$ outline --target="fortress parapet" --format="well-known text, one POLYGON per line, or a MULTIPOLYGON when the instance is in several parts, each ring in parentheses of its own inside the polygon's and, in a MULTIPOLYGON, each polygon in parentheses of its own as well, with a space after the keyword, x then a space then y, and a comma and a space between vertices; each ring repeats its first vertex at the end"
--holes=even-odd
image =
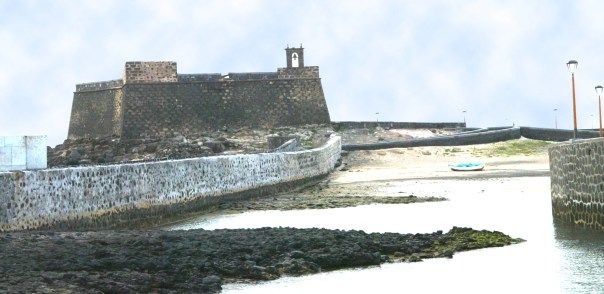
POLYGON ((87 83, 79 84, 76 85, 76 92, 79 92, 94 91, 112 89, 121 88, 123 85, 123 80, 121 79, 117 79, 119 80, 114 80, 98 82, 87 83))
POLYGON ((126 62, 124 73, 124 83, 149 83, 172 82, 178 82, 177 71, 177 66, 176 62, 168 61, 148 61, 144 62, 138 61, 133 62, 126 62))
POLYGON ((78 84, 74 93, 68 138, 101 137, 113 136, 125 138, 145 138, 171 136, 175 133, 186 134, 216 129, 246 127, 271 127, 329 123, 330 119, 317 66, 304 66, 304 51, 302 47, 296 48, 286 48, 287 68, 278 68, 276 72, 268 72, 189 74, 178 74, 176 61, 158 61, 146 62, 140 61, 126 62, 123 78, 110 81, 78 84))

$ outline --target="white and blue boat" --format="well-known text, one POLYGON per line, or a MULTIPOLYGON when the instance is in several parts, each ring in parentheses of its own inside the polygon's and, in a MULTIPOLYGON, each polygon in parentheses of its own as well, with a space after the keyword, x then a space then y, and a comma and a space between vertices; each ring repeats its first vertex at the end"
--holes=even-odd
POLYGON ((449 167, 454 171, 480 171, 484 169, 485 165, 484 163, 459 163, 455 164, 450 164, 449 167))

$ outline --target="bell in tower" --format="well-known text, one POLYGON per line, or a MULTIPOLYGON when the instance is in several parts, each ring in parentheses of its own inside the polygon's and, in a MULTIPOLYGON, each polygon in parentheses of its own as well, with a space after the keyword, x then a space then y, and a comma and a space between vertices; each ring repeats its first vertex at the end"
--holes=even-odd
POLYGON ((289 46, 285 49, 286 51, 287 64, 287 68, 291 68, 304 67, 304 49, 301 43, 299 48, 293 48, 295 47, 290 48, 289 46))

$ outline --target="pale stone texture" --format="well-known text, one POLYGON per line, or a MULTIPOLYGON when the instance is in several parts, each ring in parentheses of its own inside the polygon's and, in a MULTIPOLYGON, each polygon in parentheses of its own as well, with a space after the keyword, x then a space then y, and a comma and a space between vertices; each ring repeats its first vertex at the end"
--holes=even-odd
POLYGON ((47 159, 46 136, 5 136, 0 138, 0 171, 22 170, 29 169, 41 169, 47 167, 47 159))
POLYGON ((585 140, 556 145, 549 149, 551 181, 552 205, 554 220, 563 223, 604 230, 604 138, 585 140))
POLYGON ((340 137, 332 136, 324 146, 314 149, 294 152, 251 154, 195 158, 178 160, 116 165, 94 166, 86 166, 32 171, 0 173, 0 231, 5 231, 46 227, 52 227, 54 223, 70 221, 81 222, 106 215, 117 214, 123 219, 133 219, 141 215, 147 218, 160 218, 164 215, 144 212, 135 216, 137 210, 159 207, 180 207, 191 205, 197 201, 210 198, 219 199, 230 194, 303 180, 327 174, 333 169, 340 156, 341 146, 340 137))

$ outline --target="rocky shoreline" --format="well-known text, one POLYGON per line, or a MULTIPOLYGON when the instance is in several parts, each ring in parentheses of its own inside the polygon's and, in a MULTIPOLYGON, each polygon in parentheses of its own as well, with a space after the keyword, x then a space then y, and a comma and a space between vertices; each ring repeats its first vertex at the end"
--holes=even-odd
POLYGON ((452 257, 455 252, 482 248, 503 246, 521 242, 502 233, 455 227, 446 233, 438 232, 427 234, 367 233, 360 231, 349 231, 318 229, 273 228, 222 230, 159 231, 49 232, 33 232, 5 233, 0 235, 0 288, 8 292, 115 293, 153 292, 160 293, 193 292, 215 293, 220 291, 223 283, 244 280, 271 280, 286 275, 301 275, 351 267, 367 266, 396 261, 420 261, 425 258, 452 257))
POLYGON ((312 148, 322 144, 333 131, 329 125, 305 125, 296 127, 283 127, 271 129, 254 129, 246 128, 209 131, 196 134, 191 134, 186 137, 177 132, 162 138, 151 138, 123 139, 115 137, 68 139, 53 148, 48 147, 48 167, 57 167, 100 164, 108 164, 149 161, 202 157, 218 155, 224 155, 258 153, 266 152, 278 146, 270 146, 272 136, 298 138, 301 145, 305 148, 312 148))
POLYGON ((284 210, 317 209, 326 209, 352 207, 363 205, 378 204, 406 204, 426 202, 443 201, 448 199, 441 197, 418 197, 413 195, 405 196, 332 196, 327 196, 307 194, 284 194, 271 197, 258 198, 234 202, 227 202, 219 204, 218 209, 222 212, 227 212, 231 211, 240 212, 251 210, 284 210))
POLYGON ((312 185, 299 188, 296 190, 267 197, 257 197, 244 200, 219 203, 215 209, 223 213, 241 212, 253 210, 279 210, 324 209, 353 207, 362 205, 379 204, 407 204, 427 202, 444 201, 448 198, 435 196, 423 196, 419 197, 415 195, 401 191, 383 191, 393 187, 387 183, 355 184, 357 183, 335 184, 328 178, 312 185))

